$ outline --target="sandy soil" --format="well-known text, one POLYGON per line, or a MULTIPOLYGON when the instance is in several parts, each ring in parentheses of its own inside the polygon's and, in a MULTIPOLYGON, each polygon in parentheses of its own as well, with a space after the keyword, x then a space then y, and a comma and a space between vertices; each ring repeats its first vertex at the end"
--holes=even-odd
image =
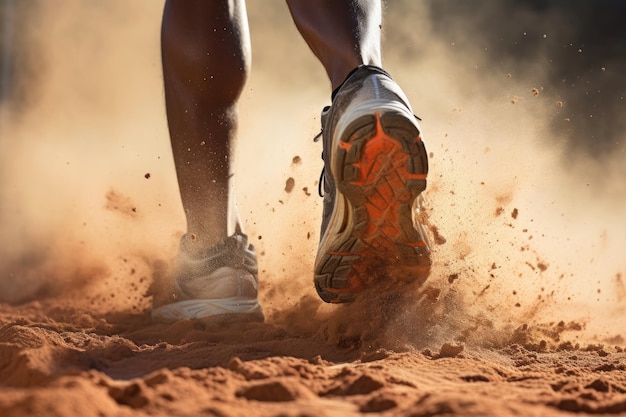
MULTIPOLYGON (((326 75, 296 33, 282 2, 249 2, 253 49, 253 71, 241 101, 240 151, 236 165, 239 206, 248 233, 259 254, 262 304, 266 315, 265 324, 192 322, 152 324, 149 310, 184 228, 163 107, 158 38, 162 2, 111 0, 97 5, 79 0, 37 2, 17 28, 15 61, 21 90, 12 102, 1 102, 0 139, 0 416, 347 416, 367 414, 389 416, 505 416, 626 415, 626 234, 626 191, 623 130, 609 115, 624 114, 621 61, 592 58, 594 45, 578 39, 568 23, 560 35, 550 19, 566 19, 556 10, 543 17, 531 10, 494 20, 488 9, 472 10, 475 26, 463 26, 466 16, 439 11, 453 20, 428 19, 427 2, 389 2, 386 32, 386 65, 405 90, 422 120, 431 163, 427 212, 434 244, 434 272, 424 286, 380 289, 347 306, 327 306, 315 297, 311 274, 322 204, 316 194, 321 148, 311 140, 319 131, 319 110, 329 101, 326 75), (589 117, 618 134, 598 147, 615 151, 592 156, 572 147, 571 126, 584 126, 589 117), (570 53, 574 59, 565 81, 558 60, 570 53), (491 50, 515 52, 497 57, 491 50), (551 56, 548 41, 560 52, 551 56)), ((602 138, 575 138, 588 145, 602 138)))
MULTIPOLYGON (((526 415, 533 416, 557 415, 626 414, 626 354, 622 348, 608 345, 577 346, 567 343, 533 341, 527 329, 518 329, 502 346, 486 348, 468 346, 458 341, 443 343, 438 350, 420 349, 405 343, 406 334, 378 335, 375 328, 351 328, 343 317, 330 317, 312 334, 295 334, 270 324, 232 325, 226 328, 204 323, 181 322, 171 325, 153 325, 146 314, 99 317, 54 303, 33 302, 18 308, 3 307, 0 311, 0 414, 4 416, 177 416, 198 415, 221 416, 344 416, 369 414, 402 416, 467 415, 502 416, 526 415)), ((337 316, 355 314, 353 306, 336 312, 337 316)))

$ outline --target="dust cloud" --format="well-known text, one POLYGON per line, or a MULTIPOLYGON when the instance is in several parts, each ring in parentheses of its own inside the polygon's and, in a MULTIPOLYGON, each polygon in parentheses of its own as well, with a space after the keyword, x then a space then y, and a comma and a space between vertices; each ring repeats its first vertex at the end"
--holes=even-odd
MULTIPOLYGON (((427 196, 430 221, 441 236, 435 250, 435 267, 427 286, 380 299, 395 307, 359 301, 352 306, 326 306, 316 298, 311 281, 321 214, 321 200, 316 195, 321 149, 312 139, 319 131, 319 111, 329 102, 330 87, 321 68, 298 35, 283 4, 249 2, 253 52, 253 70, 241 100, 240 142, 236 168, 239 208, 247 232, 260 255, 261 298, 269 320, 294 332, 311 333, 323 326, 329 335, 354 332, 354 337, 375 338, 373 327, 382 325, 387 342, 421 345, 454 339, 500 343, 522 325, 569 330, 573 339, 621 342, 626 310, 625 218, 626 186, 624 167, 623 90, 613 89, 605 101, 589 83, 597 78, 607 90, 621 67, 620 56, 605 47, 596 62, 564 65, 545 43, 558 41, 555 47, 575 48, 578 58, 593 54, 596 40, 584 38, 593 32, 563 31, 549 19, 566 19, 572 13, 556 8, 537 10, 533 2, 509 8, 484 2, 471 12, 461 1, 394 1, 385 5, 385 66, 402 85, 421 119, 431 164, 427 196), (580 90, 558 80, 561 68, 580 68, 589 88, 580 90), (591 145, 578 134, 591 132, 584 114, 603 115, 591 145), (368 329, 354 328, 354 319, 379 314, 368 329), (488 24, 512 12, 517 17, 505 25, 488 24), (585 90, 594 96, 593 110, 587 111, 585 90)), ((9 52, 4 41, 2 55, 15 61, 10 83, 20 87, 3 96, 0 144, 0 299, 11 304, 64 296, 93 311, 143 311, 149 307, 148 286, 155 267, 173 256, 184 225, 168 141, 160 75, 159 30, 162 2, 143 0, 97 3, 66 0, 21 2, 9 52)))
MULTIPOLYGON (((172 246, 172 236, 180 230, 182 220, 175 201, 177 194, 162 105, 158 48, 159 8, 137 3, 110 2, 93 6, 79 0, 54 3, 30 1, 13 3, 13 43, 2 54, 17 59, 12 73, 10 94, 2 103, 3 125, 0 140, 2 169, 0 216, 2 235, 0 292, 4 301, 20 302, 64 293, 70 289, 88 299, 84 286, 92 287, 101 304, 121 305, 108 298, 127 295, 118 288, 108 288, 115 282, 141 278, 121 276, 132 270, 147 269, 143 257, 172 246), (101 271, 96 275, 80 273, 86 268, 101 271), (131 258, 137 258, 137 266, 125 268, 131 258)), ((10 2, 2 5, 7 19, 10 2)), ((126 301, 125 307, 135 303, 135 299, 126 301)))
MULTIPOLYGON (((448 241, 438 249, 436 273, 447 274, 457 294, 465 298, 466 314, 478 306, 470 320, 481 317, 515 318, 513 322, 543 323, 573 322, 586 330, 577 336, 595 336, 623 342, 624 310, 623 273, 626 223, 622 215, 626 195, 623 122, 618 115, 624 112, 625 81, 616 79, 626 62, 618 51, 625 32, 614 20, 615 2, 600 2, 584 7, 544 7, 533 1, 467 4, 445 1, 431 2, 429 10, 414 9, 430 19, 419 21, 420 34, 411 34, 406 27, 387 42, 404 46, 391 56, 403 63, 397 72, 424 121, 427 142, 432 153, 430 199, 433 221, 448 241), (417 53, 407 54, 411 46, 417 53)), ((389 19, 394 17, 389 5, 389 19)))

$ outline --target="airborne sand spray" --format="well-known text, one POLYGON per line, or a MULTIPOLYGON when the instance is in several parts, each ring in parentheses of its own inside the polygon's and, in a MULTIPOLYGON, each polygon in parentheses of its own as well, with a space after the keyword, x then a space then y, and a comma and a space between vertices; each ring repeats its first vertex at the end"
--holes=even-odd
MULTIPOLYGON (((625 135, 621 116, 625 109, 626 80, 615 75, 625 70, 624 28, 615 21, 616 2, 606 1, 564 8, 530 1, 469 4, 451 1, 433 2, 428 10, 412 5, 423 19, 417 22, 420 34, 388 31, 388 42, 399 47, 391 51, 410 83, 401 78, 426 126, 426 136, 432 156, 430 204, 434 221, 448 240, 439 250, 440 273, 448 274, 455 290, 462 292, 469 309, 494 318, 515 317, 514 322, 555 322, 578 319, 590 335, 606 336, 617 342, 626 322, 624 311, 623 273, 626 267, 623 207, 626 202, 625 135), (415 41, 415 55, 407 54, 407 41, 415 41)), ((398 18, 398 9, 389 6, 389 19, 398 18)))
MULTIPOLYGON (((503 327, 563 320, 586 323, 589 336, 614 337, 624 328, 625 222, 622 216, 625 192, 622 146, 611 156, 587 158, 584 152, 571 150, 566 118, 573 118, 570 102, 578 100, 554 81, 555 68, 544 65, 543 35, 529 28, 524 42, 537 45, 537 55, 524 56, 524 63, 504 54, 509 48, 501 46, 502 55, 492 54, 492 43, 503 38, 478 31, 474 25, 492 9, 475 9, 464 18, 452 19, 465 6, 448 2, 448 21, 437 4, 408 2, 391 2, 386 8, 385 65, 404 88, 422 122, 428 149, 432 154, 428 196, 431 219, 446 242, 436 247, 436 266, 429 284, 433 289, 413 304, 405 297, 387 334, 398 338, 398 328, 413 336, 424 329, 436 341, 454 338, 485 318, 503 327), (424 323, 422 313, 451 323, 406 326, 424 323), (424 302, 431 300, 433 308, 424 310, 424 302)), ((4 128, 0 142, 2 150, 0 284, 1 299, 12 302, 78 293, 108 310, 146 309, 145 287, 154 259, 172 257, 184 225, 167 136, 160 75, 159 34, 161 3, 112 1, 97 5, 69 0, 52 4, 38 2, 27 18, 40 22, 21 51, 31 54, 22 84, 30 87, 30 104, 4 128), (134 297, 120 300, 130 290, 134 297)), ((284 5, 249 4, 253 51, 253 70, 242 99, 236 177, 241 216, 260 257, 262 299, 270 321, 307 334, 325 326, 330 341, 336 333, 354 331, 367 337, 368 328, 350 329, 345 319, 360 316, 354 309, 324 305, 315 297, 311 273, 319 232, 321 201, 316 195, 321 148, 311 140, 319 130, 319 110, 328 103, 329 86, 321 67, 298 37, 284 5)), ((528 24, 543 15, 531 8, 523 12, 528 24)), ((608 116, 618 110, 606 109, 606 126, 622 123, 608 116)), ((589 43, 581 53, 591 53, 589 43)), ((607 62, 605 74, 614 70, 607 62)))

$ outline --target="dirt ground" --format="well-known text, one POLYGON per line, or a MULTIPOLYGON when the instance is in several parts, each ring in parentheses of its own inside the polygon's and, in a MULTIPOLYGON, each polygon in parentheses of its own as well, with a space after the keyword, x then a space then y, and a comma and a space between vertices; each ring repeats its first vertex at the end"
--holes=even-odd
MULTIPOLYGON (((557 343, 550 339, 534 340, 529 329, 519 328, 498 346, 482 347, 455 341, 446 342, 434 350, 409 345, 406 336, 413 330, 409 322, 403 334, 376 334, 376 327, 356 328, 340 317, 329 317, 323 322, 316 323, 318 331, 293 333, 272 324, 231 325, 226 328, 204 323, 181 322, 170 325, 151 324, 147 314, 98 317, 53 303, 34 302, 17 308, 3 307, 0 314, 0 376, 4 385, 0 399, 0 413, 4 416, 176 416, 197 415, 220 416, 330 416, 375 415, 412 416, 454 415, 515 416, 626 414, 626 354, 621 347, 609 345, 575 345, 569 342, 557 343)), ((336 314, 356 315, 341 308, 336 314)), ((564 326, 555 324, 552 337, 564 326)))
POLYGON ((564 13, 551 8, 518 10, 516 21, 493 19, 500 6, 476 7, 474 25, 464 26, 465 6, 446 12, 455 2, 390 2, 386 8, 385 53, 387 69, 404 88, 422 122, 430 163, 426 213, 434 246, 432 275, 422 287, 389 285, 364 294, 351 305, 325 305, 315 295, 311 274, 319 233, 322 200, 317 196, 321 148, 312 139, 319 131, 319 111, 330 99, 326 77, 291 23, 284 3, 249 2, 254 68, 242 97, 236 174, 240 215, 259 256, 261 297, 266 323, 181 322, 161 325, 150 321, 150 306, 160 283, 166 280, 184 227, 163 106, 158 36, 162 2, 114 0, 99 4, 74 0, 56 2, 34 2, 15 33, 16 95, 2 100, 0 118, 0 416, 312 416, 522 416, 626 415, 626 221, 622 213, 626 200, 623 123, 623 58, 607 59, 577 34, 564 13), (590 119, 603 125, 602 137, 593 137, 590 119), (558 63, 570 54, 573 63, 558 63))

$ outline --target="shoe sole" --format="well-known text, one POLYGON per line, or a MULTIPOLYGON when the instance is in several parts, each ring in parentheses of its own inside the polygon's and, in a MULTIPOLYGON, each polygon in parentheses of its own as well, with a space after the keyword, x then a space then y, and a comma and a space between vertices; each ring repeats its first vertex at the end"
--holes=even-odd
POLYGON ((412 114, 393 102, 372 102, 352 112, 351 121, 343 128, 340 121, 337 126, 337 139, 333 143, 333 158, 331 165, 337 188, 335 205, 326 234, 322 239, 316 263, 315 284, 319 296, 326 302, 337 303, 352 301, 356 294, 380 281, 413 282, 426 279, 430 270, 430 256, 425 234, 419 223, 414 223, 414 202, 425 189, 428 170, 427 153, 412 114))
POLYGON ((154 322, 173 322, 185 319, 189 319, 196 320, 203 319, 207 320, 212 318, 222 320, 243 320, 253 322, 264 322, 264 316, 260 305, 257 299, 252 299, 240 297, 234 297, 222 299, 194 299, 181 301, 159 307, 152 310, 151 315, 154 322))

